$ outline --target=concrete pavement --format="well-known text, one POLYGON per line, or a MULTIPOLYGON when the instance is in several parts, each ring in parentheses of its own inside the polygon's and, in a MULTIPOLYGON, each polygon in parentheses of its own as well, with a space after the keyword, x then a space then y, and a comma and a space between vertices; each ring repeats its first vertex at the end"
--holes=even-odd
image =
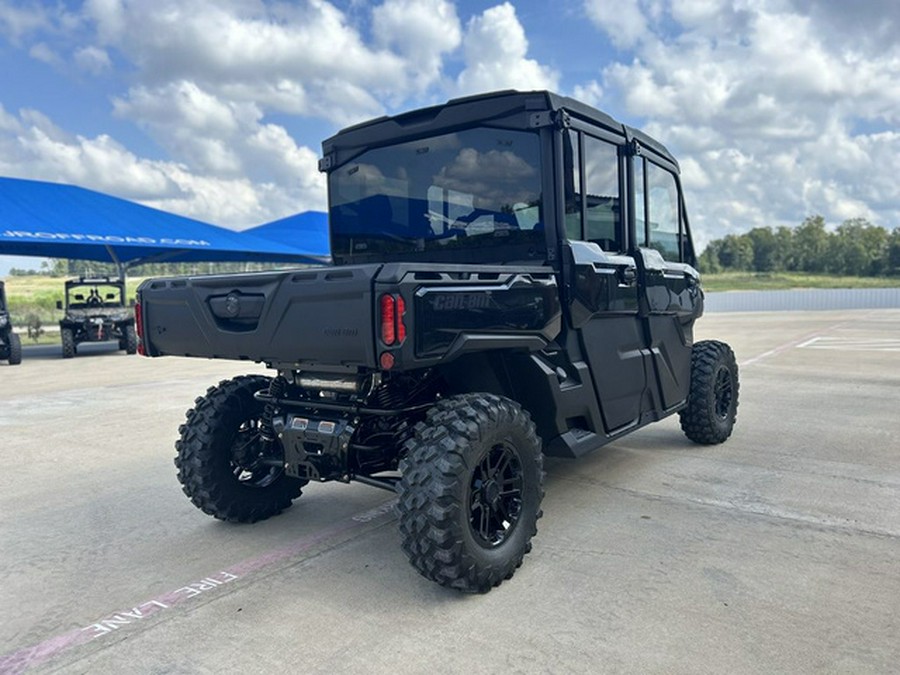
POLYGON ((544 513, 532 552, 514 578, 485 596, 462 596, 419 578, 400 550, 388 493, 358 485, 312 485, 287 513, 251 527, 222 524, 197 511, 180 492, 171 461, 177 427, 194 398, 219 379, 261 369, 248 364, 180 359, 143 359, 108 350, 67 360, 27 351, 22 367, 0 366, 0 433, 4 470, 0 477, 0 672, 182 673, 231 672, 587 672, 795 673, 892 671, 900 658, 900 414, 900 310, 710 315, 700 321, 697 335, 730 341, 742 365, 741 401, 735 435, 721 447, 694 446, 682 436, 675 418, 649 427, 578 461, 548 460, 544 513))

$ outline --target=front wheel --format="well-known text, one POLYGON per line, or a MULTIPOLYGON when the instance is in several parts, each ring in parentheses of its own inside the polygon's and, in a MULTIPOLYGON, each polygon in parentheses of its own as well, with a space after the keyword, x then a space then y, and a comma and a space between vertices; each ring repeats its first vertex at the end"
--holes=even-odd
POLYGON ((405 456, 400 465, 402 476, 398 486, 399 499, 397 507, 403 548, 413 566, 425 577, 442 585, 469 592, 486 592, 512 576, 531 547, 531 539, 536 533, 536 522, 541 516, 540 504, 543 496, 543 478, 541 445, 530 417, 516 402, 491 394, 467 394, 439 401, 428 413, 426 420, 415 427, 414 437, 407 443, 405 456))
POLYGON ((265 406, 254 398, 254 393, 268 387, 272 379, 261 375, 247 375, 224 381, 209 389, 186 414, 187 421, 179 428, 180 437, 176 444, 177 456, 174 460, 184 492, 199 509, 221 520, 250 523, 276 515, 291 505, 292 500, 300 496, 304 481, 286 476, 280 463, 271 460, 284 460, 280 447, 275 448, 261 436, 259 425, 265 406))
POLYGON ((22 361, 22 348, 20 336, 13 332, 9 332, 8 361, 9 365, 19 365, 22 361))
POLYGON ((75 356, 76 352, 76 347, 73 333, 71 329, 63 328, 61 332, 62 354, 63 358, 71 358, 75 356))
POLYGON ((733 350, 726 344, 718 341, 700 341, 693 346, 692 353, 690 390, 686 407, 679 413, 682 430, 690 440, 703 444, 716 444, 724 442, 731 434, 736 420, 739 387, 738 368, 733 350))

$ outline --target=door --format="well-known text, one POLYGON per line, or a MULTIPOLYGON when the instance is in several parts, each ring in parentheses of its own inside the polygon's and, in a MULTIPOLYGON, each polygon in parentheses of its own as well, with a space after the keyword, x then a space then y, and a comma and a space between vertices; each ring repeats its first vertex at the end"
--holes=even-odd
POLYGON ((571 179, 566 188, 566 226, 570 259, 568 266, 570 295, 569 310, 570 324, 576 329, 582 352, 588 364, 599 401, 604 428, 607 435, 639 423, 643 398, 647 383, 649 360, 638 304, 637 265, 634 256, 628 255, 622 206, 624 158, 619 146, 582 132, 568 132, 566 149, 571 155, 571 179))
POLYGON ((640 269, 639 293, 641 297, 641 316, 647 336, 652 363, 651 381, 655 383, 660 403, 648 405, 667 411, 684 402, 689 390, 693 324, 702 309, 698 272, 685 261, 690 257, 689 237, 685 234, 687 226, 679 185, 674 172, 643 157, 635 159, 635 216, 638 251, 636 261, 640 269))

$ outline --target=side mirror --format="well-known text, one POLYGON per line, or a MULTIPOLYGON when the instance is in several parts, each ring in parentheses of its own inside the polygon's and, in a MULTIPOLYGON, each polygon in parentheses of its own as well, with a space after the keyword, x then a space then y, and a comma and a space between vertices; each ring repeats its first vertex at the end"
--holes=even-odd
POLYGON ((56 309, 61 310, 63 309, 63 305, 62 301, 58 300, 56 302, 56 309))
POLYGON ((84 295, 82 294, 75 294, 74 296, 74 300, 79 301, 84 301, 84 295))
POLYGON ((129 306, 133 308, 136 304, 136 300, 135 298, 131 298, 129 302, 129 306))
POLYGON ((105 297, 106 300, 115 300, 116 298, 116 294, 112 293, 107 293, 105 297))

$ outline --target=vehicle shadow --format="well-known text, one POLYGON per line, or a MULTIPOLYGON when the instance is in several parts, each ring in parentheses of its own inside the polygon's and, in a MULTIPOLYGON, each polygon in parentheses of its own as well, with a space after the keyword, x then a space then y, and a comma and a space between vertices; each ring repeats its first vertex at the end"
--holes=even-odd
MULTIPOLYGON (((23 344, 23 362, 30 360, 62 360, 62 348, 60 344, 51 344, 31 345, 23 344)), ((125 352, 119 349, 115 341, 105 343, 83 343, 78 346, 78 354, 73 358, 104 356, 108 357, 117 355, 126 356, 125 352)))

